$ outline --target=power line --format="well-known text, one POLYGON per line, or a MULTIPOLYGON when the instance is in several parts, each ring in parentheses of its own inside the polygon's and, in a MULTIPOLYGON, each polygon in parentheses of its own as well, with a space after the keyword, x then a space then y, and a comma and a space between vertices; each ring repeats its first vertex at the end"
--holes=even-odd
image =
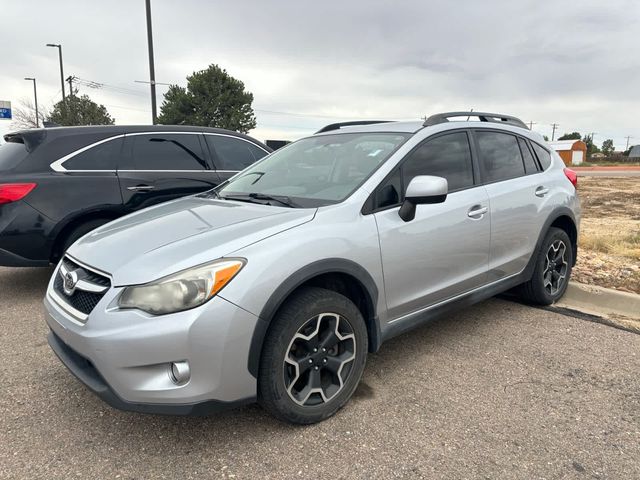
POLYGON ((552 141, 554 140, 555 136, 555 132, 557 128, 558 126, 559 128, 559 124, 555 123, 551 124, 552 128, 553 126, 552 137, 552 141))

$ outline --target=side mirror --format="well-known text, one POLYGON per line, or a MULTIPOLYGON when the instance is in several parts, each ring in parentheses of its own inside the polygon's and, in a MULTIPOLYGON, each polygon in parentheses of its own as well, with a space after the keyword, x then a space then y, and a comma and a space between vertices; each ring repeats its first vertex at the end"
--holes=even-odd
POLYGON ((430 204, 441 203, 445 201, 448 193, 448 183, 445 178, 436 176, 415 176, 409 183, 406 190, 405 199, 398 213, 401 218, 406 222, 413 220, 415 216, 416 205, 421 204, 430 204))

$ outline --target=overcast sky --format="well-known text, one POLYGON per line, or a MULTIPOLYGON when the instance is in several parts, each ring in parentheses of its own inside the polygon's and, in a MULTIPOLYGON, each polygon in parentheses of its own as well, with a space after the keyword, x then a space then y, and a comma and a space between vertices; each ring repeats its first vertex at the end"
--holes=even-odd
MULTIPOLYGON (((532 128, 550 136, 552 122, 560 124, 559 131, 596 132, 596 144, 612 137, 617 148, 624 148, 627 134, 635 137, 631 142, 640 144, 640 3, 636 0, 582 0, 544 1, 538 0, 378 1, 374 0, 270 1, 152 0, 156 77, 158 82, 185 84, 185 76, 216 62, 242 81, 253 96, 258 128, 251 133, 258 138, 297 139, 328 123, 349 119, 412 119, 442 111, 473 109, 509 113, 536 123, 532 128)), ((100 1, 2 0, 0 38, 0 99, 17 103, 23 98, 32 98, 31 83, 23 80, 24 76, 37 77, 39 103, 47 108, 61 98, 57 51, 45 43, 62 43, 65 74, 105 84, 101 90, 80 86, 80 92, 105 105, 118 124, 148 124, 151 116, 148 87, 133 81, 149 79, 144 0, 100 1)), ((0 133, 10 130, 10 121, 0 120, 0 133)), ((167 88, 158 86, 158 105, 167 88)))

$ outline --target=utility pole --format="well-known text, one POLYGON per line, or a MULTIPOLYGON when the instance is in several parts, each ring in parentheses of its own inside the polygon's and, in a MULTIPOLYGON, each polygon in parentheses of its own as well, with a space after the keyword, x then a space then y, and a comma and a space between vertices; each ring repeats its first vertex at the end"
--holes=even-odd
POLYGON ((151 105, 152 109, 152 123, 154 126, 157 122, 156 94, 155 79, 154 57, 153 50, 152 27, 151 14, 151 0, 145 0, 146 12, 147 33, 149 62, 150 78, 151 105))
POLYGON ((69 96, 72 97, 73 95, 73 82, 75 79, 75 77, 74 76, 70 76, 66 79, 69 84, 69 92, 70 90, 69 96))
POLYGON ((36 128, 39 128, 39 116, 38 107, 37 94, 36 79, 32 77, 26 77, 23 79, 34 82, 33 83, 34 92, 35 110, 35 120, 36 128))
POLYGON ((628 150, 629 150, 629 144, 630 138, 635 138, 631 136, 627 136, 625 137, 626 139, 626 146, 625 151, 628 150))
POLYGON ((559 124, 554 123, 551 125, 553 128, 552 135, 552 139, 550 140, 554 141, 555 136, 555 132, 559 124))
POLYGON ((62 45, 60 44, 55 44, 49 43, 45 45, 48 47, 53 47, 58 48, 59 56, 60 75, 61 83, 62 96, 63 104, 65 103, 65 92, 64 75, 63 70, 62 49, 62 45))
POLYGON ((532 130, 532 126, 535 124, 537 124, 536 122, 530 121, 529 124, 529 129, 532 130))

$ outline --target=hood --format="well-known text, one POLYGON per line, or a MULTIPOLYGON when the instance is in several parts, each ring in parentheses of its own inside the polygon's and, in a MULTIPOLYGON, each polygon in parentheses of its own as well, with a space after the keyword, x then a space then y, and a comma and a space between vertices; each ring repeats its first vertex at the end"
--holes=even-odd
POLYGON ((313 219, 316 209, 296 209, 195 197, 187 197, 137 212, 109 223, 87 234, 71 246, 68 251, 69 255, 88 265, 112 275, 114 286, 145 283, 196 265, 216 260, 248 245, 307 222, 313 219))

